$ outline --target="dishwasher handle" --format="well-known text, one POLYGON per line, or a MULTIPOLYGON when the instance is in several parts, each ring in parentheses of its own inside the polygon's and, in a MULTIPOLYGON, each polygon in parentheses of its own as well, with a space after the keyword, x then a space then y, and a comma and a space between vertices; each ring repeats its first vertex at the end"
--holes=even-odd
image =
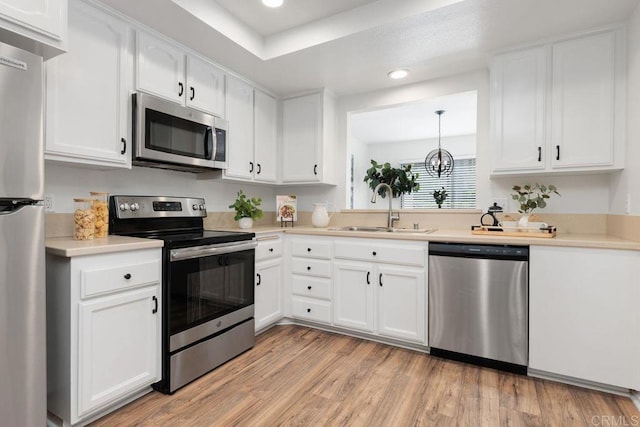
POLYGON ((529 246, 499 245, 486 245, 466 244, 444 243, 429 243, 429 256, 441 256, 467 258, 494 259, 501 260, 524 261, 528 261, 529 257, 529 246))

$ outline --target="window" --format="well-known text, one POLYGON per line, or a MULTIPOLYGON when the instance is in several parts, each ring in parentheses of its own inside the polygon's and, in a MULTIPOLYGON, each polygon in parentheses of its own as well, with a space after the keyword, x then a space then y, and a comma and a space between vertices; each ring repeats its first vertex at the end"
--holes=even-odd
POLYGON ((476 158, 466 158, 464 159, 455 159, 454 168, 450 176, 438 178, 434 178, 427 173, 423 162, 413 163, 405 163, 401 166, 411 164, 412 172, 419 175, 417 181, 420 186, 420 191, 409 194, 404 194, 401 199, 401 207, 411 209, 437 208, 433 195, 434 190, 444 187, 447 192, 447 197, 442 206, 443 208, 464 209, 476 209, 476 158))

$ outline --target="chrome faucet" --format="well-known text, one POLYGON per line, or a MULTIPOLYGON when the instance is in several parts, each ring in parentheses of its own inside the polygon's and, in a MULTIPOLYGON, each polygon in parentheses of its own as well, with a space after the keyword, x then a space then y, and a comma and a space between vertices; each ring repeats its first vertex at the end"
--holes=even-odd
POLYGON ((393 196, 392 189, 388 184, 384 183, 379 183, 376 187, 373 192, 373 196, 370 203, 376 203, 377 196, 378 194, 378 190, 382 187, 386 188, 387 192, 387 195, 389 199, 389 205, 387 226, 389 229, 393 228, 393 222, 399 219, 399 213, 395 214, 392 211, 392 200, 393 196))

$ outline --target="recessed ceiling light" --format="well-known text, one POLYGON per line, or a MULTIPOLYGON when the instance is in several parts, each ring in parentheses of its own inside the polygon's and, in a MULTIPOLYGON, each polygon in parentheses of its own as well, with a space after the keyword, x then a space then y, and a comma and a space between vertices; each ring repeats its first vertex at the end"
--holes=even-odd
POLYGON ((388 73, 388 77, 392 79, 402 79, 408 76, 409 72, 408 70, 404 69, 398 69, 392 71, 388 73))
POLYGON ((265 6, 269 7, 274 8, 282 6, 283 2, 283 0, 262 0, 262 2, 265 6))

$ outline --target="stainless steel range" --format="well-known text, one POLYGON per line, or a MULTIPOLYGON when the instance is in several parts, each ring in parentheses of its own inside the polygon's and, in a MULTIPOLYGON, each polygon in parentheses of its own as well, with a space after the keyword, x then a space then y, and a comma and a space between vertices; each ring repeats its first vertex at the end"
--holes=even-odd
POLYGON ((164 393, 172 393, 181 387, 250 348, 254 345, 254 268, 256 240, 254 233, 204 230, 203 219, 206 215, 205 199, 193 198, 118 195, 110 197, 110 234, 160 239, 164 240, 163 259, 163 379, 153 387, 164 393))

